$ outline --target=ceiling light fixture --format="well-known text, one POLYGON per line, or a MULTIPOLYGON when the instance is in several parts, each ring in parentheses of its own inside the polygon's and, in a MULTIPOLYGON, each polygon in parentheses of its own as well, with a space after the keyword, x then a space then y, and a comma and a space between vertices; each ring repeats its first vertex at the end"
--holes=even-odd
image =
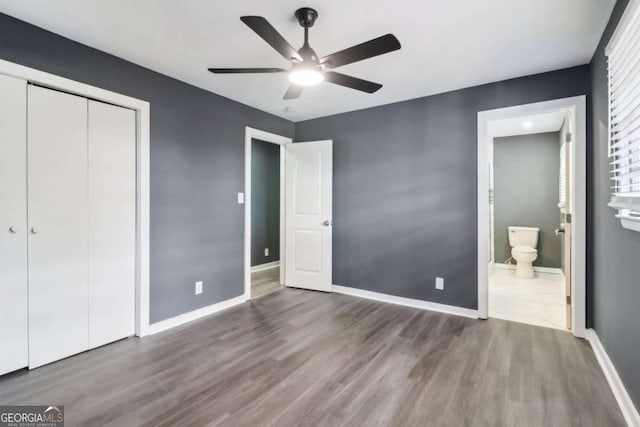
POLYGON ((302 86, 312 86, 318 84, 324 80, 324 75, 319 71, 313 68, 299 67, 299 68, 292 70, 289 76, 289 80, 293 83, 302 86))
POLYGON ((530 121, 527 121, 523 122, 523 127, 526 128, 531 128, 533 125, 534 124, 530 121))

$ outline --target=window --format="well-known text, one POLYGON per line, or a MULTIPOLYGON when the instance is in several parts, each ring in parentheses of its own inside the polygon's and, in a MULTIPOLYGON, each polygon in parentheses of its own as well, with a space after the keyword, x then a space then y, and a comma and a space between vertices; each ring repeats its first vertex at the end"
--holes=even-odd
POLYGON ((607 48, 608 62, 609 114, 609 155, 611 167, 612 196, 609 206, 616 209, 624 227, 640 231, 640 12, 639 1, 631 1, 614 34, 607 48))

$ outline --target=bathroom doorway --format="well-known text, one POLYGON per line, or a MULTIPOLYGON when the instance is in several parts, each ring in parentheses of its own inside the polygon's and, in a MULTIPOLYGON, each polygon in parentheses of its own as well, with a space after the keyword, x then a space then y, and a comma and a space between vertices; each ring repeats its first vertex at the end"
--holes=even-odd
POLYGON ((584 186, 584 161, 578 163, 577 158, 584 154, 584 134, 584 96, 483 112, 479 113, 479 131, 478 150, 479 166, 478 226, 479 278, 479 310, 481 317, 490 317, 540 326, 573 331, 578 336, 584 333, 584 186), (578 282, 572 272, 577 272, 578 282))

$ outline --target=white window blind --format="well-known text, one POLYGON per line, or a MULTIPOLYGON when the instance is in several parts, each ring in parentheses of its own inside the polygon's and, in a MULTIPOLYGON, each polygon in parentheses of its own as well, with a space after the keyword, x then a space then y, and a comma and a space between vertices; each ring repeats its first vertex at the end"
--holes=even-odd
POLYGON ((631 1, 607 49, 608 60, 609 118, 609 155, 611 168, 612 196, 609 206, 618 210, 618 217, 622 219, 623 223, 636 222, 640 225, 640 8, 637 1, 631 1))

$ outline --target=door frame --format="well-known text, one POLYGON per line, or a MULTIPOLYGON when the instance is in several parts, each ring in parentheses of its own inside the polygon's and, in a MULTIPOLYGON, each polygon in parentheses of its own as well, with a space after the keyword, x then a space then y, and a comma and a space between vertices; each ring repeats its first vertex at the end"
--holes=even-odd
POLYGON ((280 266, 280 284, 286 285, 285 268, 285 242, 286 244, 285 234, 285 145, 293 143, 293 139, 272 133, 253 128, 247 126, 245 129, 245 153, 244 218, 244 296, 245 300, 251 300, 251 199, 252 147, 252 140, 255 139, 275 144, 280 146, 280 246, 279 250, 280 266))
POLYGON ((48 88, 108 103, 136 111, 136 248, 135 307, 135 335, 142 336, 149 334, 149 278, 149 259, 150 241, 149 237, 150 223, 150 161, 149 157, 150 139, 150 106, 149 102, 75 81, 25 66, 0 59, 0 74, 22 79, 48 88))
POLYGON ((586 96, 579 96, 478 112, 477 119, 478 132, 477 149, 477 269, 478 277, 478 316, 484 319, 488 318, 488 275, 489 251, 487 243, 489 236, 489 205, 487 197, 489 193, 488 156, 489 133, 488 126, 491 121, 513 118, 528 115, 540 114, 557 111, 570 111, 574 120, 574 134, 570 147, 571 155, 569 160, 572 166, 570 181, 572 189, 570 193, 571 205, 573 210, 571 227, 572 235, 571 249, 572 301, 572 331, 575 336, 584 338, 586 334, 586 96))

